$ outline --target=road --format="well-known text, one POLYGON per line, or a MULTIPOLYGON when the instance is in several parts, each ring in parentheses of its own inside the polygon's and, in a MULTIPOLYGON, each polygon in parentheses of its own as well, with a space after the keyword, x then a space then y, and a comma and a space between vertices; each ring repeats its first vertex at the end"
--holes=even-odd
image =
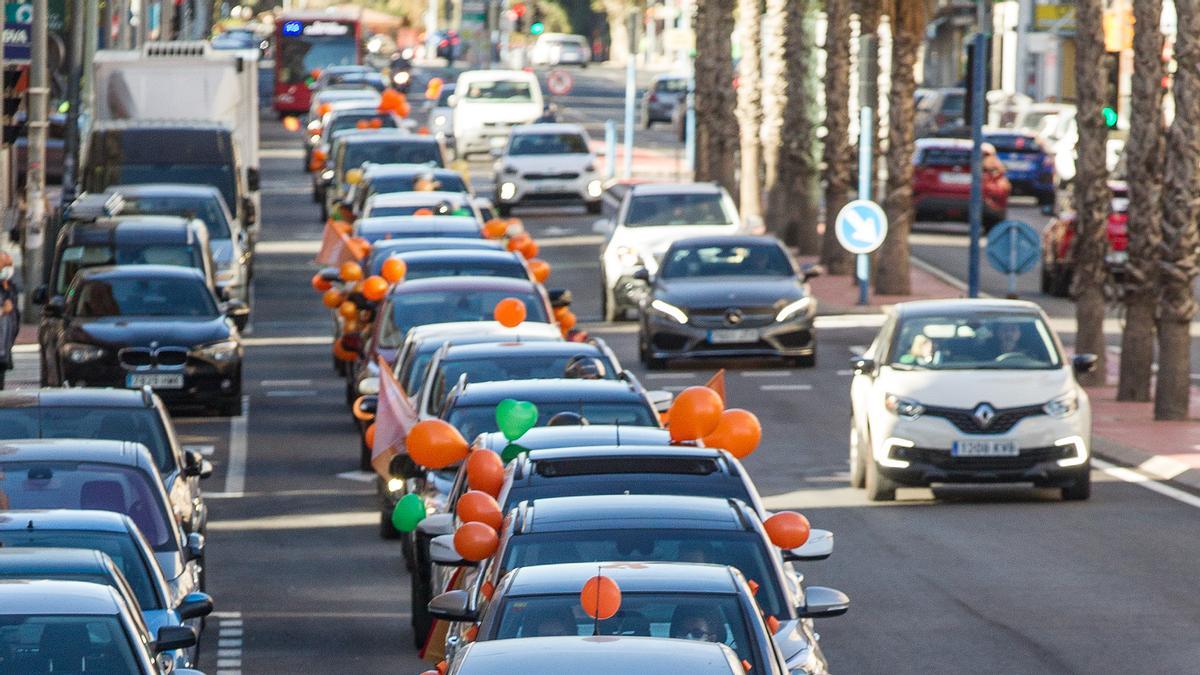
MULTIPOLYGON (((833 559, 803 567, 809 583, 834 586, 850 594, 854 605, 845 617, 819 622, 818 629, 834 672, 1193 672, 1200 661, 1200 587, 1190 582, 1200 555, 1196 508, 1097 471, 1092 501, 1063 504, 1052 493, 1019 488, 903 489, 895 505, 875 506, 847 486, 848 356, 873 336, 872 316, 823 317, 817 368, 807 370, 780 369, 775 363, 687 363, 660 373, 643 373, 637 364, 632 326, 599 324, 598 240, 583 209, 518 211, 554 269, 550 285, 573 289, 576 312, 649 386, 676 390, 705 381, 716 367, 728 366, 728 400, 757 412, 764 426, 764 442, 746 464, 772 509, 799 508, 818 527, 832 529, 838 541, 833 559)), ((248 336, 245 416, 231 419, 185 418, 178 421, 183 442, 209 451, 218 470, 206 484, 212 515, 209 536, 209 584, 219 610, 204 639, 201 667, 210 673, 404 673, 424 670, 411 647, 407 580, 397 544, 379 539, 373 488, 356 469, 358 441, 341 397, 342 385, 330 368, 328 316, 308 286, 321 223, 298 165, 300 141, 273 122, 263 122, 264 227, 256 271, 253 320, 248 336)), ((622 87, 614 74, 593 69, 577 75, 576 95, 563 103, 593 127, 616 107, 596 100, 618 100, 622 87)), ((954 236, 922 234, 915 253, 953 273, 954 236)), ((652 145, 669 143, 668 130, 638 135, 652 145)), ((479 162, 472 172, 486 179, 487 164, 479 162)), ((995 280, 985 276, 985 290, 994 290, 995 280)))

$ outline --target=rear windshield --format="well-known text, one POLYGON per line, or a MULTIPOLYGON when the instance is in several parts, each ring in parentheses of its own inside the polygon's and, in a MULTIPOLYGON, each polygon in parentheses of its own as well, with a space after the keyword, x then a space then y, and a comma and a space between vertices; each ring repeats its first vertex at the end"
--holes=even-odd
POLYGON ((60 407, 23 407, 19 408, 0 408, 0 439, 59 438, 81 438, 137 442, 148 448, 161 474, 177 470, 177 462, 158 411, 150 408, 60 407))
POLYGON ((597 360, 604 368, 603 379, 615 379, 617 375, 616 369, 608 358, 594 350, 582 349, 579 354, 537 355, 527 355, 503 353, 481 358, 442 361, 433 382, 433 407, 435 411, 448 390, 465 374, 468 382, 474 383, 515 380, 563 378, 567 365, 581 357, 597 360))
POLYGON ((423 261, 407 263, 406 279, 413 280, 426 278, 456 276, 474 276, 525 279, 529 277, 525 267, 518 261, 514 259, 493 259, 489 260, 473 260, 468 264, 445 261, 423 261))
POLYGON ((357 113, 340 113, 334 117, 329 127, 329 134, 339 131, 349 129, 374 128, 396 128, 397 124, 392 115, 375 112, 361 112, 357 113))
POLYGON ((538 134, 532 133, 524 133, 513 136, 508 152, 511 156, 531 155, 587 154, 589 150, 582 135, 571 133, 538 134))
POLYGON ((382 164, 425 164, 438 167, 443 167, 442 156, 436 143, 407 141, 393 141, 389 142, 360 142, 346 145, 341 166, 342 171, 360 166, 365 163, 382 164))
MULTIPOLYGON (((374 178, 370 181, 369 194, 375 194, 414 191, 414 184, 421 174, 411 174, 409 175, 389 176, 374 178)), ((468 188, 460 175, 448 173, 446 174, 437 174, 434 178, 432 190, 451 192, 467 192, 468 188)))
POLYGON ((163 601, 155 587, 162 581, 152 578, 157 573, 147 566, 153 563, 145 559, 132 538, 123 532, 74 531, 68 530, 25 530, 0 531, 0 543, 6 548, 41 547, 98 550, 108 555, 126 578, 143 610, 163 609, 163 601))
POLYGON ((450 289, 441 291, 434 290, 399 294, 393 297, 384 311, 385 322, 380 331, 380 346, 394 348, 399 347, 406 332, 413 327, 437 323, 468 321, 487 321, 492 319, 495 307, 502 299, 515 296, 525 304, 527 313, 526 321, 537 323, 550 323, 540 296, 535 293, 514 293, 505 291, 476 289, 450 289))
MULTIPOLYGON (((442 207, 435 204, 428 205, 382 206, 369 206, 364 217, 376 218, 380 217, 409 216, 417 215, 417 211, 431 211, 442 207)), ((460 206, 449 205, 449 212, 442 214, 435 213, 431 215, 440 215, 470 217, 475 215, 468 205, 458 205, 460 206)), ((443 236, 463 237, 463 233, 450 233, 443 236)), ((411 235, 414 236, 441 236, 436 234, 411 235)))
POLYGON ((142 245, 125 243, 115 248, 106 244, 101 244, 70 246, 64 248, 61 256, 55 281, 56 294, 63 295, 78 271, 86 268, 111 265, 150 264, 179 266, 203 270, 203 258, 198 246, 183 244, 152 244, 142 245))
MULTIPOLYGON (((618 424, 626 426, 658 427, 658 421, 654 412, 644 403, 639 401, 621 402, 590 402, 572 400, 568 401, 537 402, 538 416, 535 426, 544 426, 550 418, 561 412, 579 413, 592 424, 618 424)), ((452 425, 456 427, 465 438, 475 438, 478 434, 498 431, 495 404, 459 406, 450 411, 446 419, 452 425)))
POLYGON ((968 166, 970 162, 970 150, 954 148, 927 148, 922 151, 919 162, 920 166, 933 167, 968 166))
POLYGON ((722 195, 715 193, 685 193, 636 196, 630 202, 625 219, 625 227, 671 226, 676 225, 733 225, 732 215, 726 209, 722 195))
POLYGON ((82 318, 92 318, 122 316, 158 316, 208 318, 215 318, 218 313, 214 298, 205 285, 197 279, 163 278, 146 278, 138 279, 124 278, 118 279, 88 281, 75 289, 76 297, 71 299, 72 315, 82 318))
POLYGON ((231 235, 228 222, 221 205, 215 197, 203 196, 162 196, 128 197, 123 195, 124 203, 121 213, 125 215, 167 215, 188 218, 197 218, 203 221, 211 239, 230 239, 231 235))
POLYGON ((686 93, 687 87, 687 80, 680 78, 669 78, 656 81, 654 88, 656 92, 677 93, 686 93))
POLYGON ((1038 153, 1042 152, 1042 148, 1040 144, 1036 139, 1021 135, 1007 135, 990 135, 985 138, 985 141, 990 144, 999 152, 1038 153))

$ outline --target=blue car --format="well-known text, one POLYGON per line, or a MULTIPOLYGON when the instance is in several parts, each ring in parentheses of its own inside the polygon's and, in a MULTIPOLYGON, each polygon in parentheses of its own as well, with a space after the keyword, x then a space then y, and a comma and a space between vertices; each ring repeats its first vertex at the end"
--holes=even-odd
POLYGON ((1011 184, 1013 195, 1036 196, 1039 205, 1053 205, 1055 198, 1055 166, 1053 153, 1041 138, 1031 131, 1005 130, 984 132, 984 140, 995 147, 997 156, 1005 166, 1007 178, 1011 184))

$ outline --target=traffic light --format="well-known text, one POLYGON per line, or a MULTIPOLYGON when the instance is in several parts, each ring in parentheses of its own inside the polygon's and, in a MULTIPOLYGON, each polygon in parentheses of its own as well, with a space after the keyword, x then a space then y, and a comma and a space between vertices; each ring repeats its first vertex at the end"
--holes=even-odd
POLYGON ((539 21, 532 23, 529 30, 532 35, 541 35, 545 30, 545 26, 543 22, 539 21))
POLYGON ((1116 128, 1118 121, 1118 114, 1114 108, 1107 106, 1103 108, 1103 114, 1105 125, 1109 128, 1116 128))

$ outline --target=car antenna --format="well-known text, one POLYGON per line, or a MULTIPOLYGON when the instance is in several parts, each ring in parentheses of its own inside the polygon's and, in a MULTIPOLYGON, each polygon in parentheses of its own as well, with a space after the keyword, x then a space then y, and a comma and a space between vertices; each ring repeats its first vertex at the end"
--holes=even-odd
MULTIPOLYGON (((596 583, 596 601, 595 606, 596 610, 593 616, 594 622, 593 636, 600 636, 600 613, 599 609, 600 601, 600 584, 596 583)), ((602 576, 601 572, 601 568, 598 564, 597 569, 597 577, 602 576)))
POLYGON ((618 447, 621 445, 620 436, 620 424, 619 419, 614 419, 615 433, 615 440, 618 447))

